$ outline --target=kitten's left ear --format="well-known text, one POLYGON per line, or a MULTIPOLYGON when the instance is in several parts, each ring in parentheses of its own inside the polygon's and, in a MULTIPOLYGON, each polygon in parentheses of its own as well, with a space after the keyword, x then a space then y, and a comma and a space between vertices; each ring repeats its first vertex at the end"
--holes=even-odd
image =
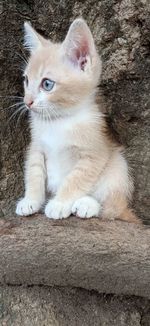
POLYGON ((47 42, 41 35, 36 32, 34 28, 33 28, 29 22, 25 22, 24 25, 25 34, 24 45, 30 52, 34 52, 35 50, 43 45, 47 42))
POLYGON ((92 58, 96 55, 96 50, 94 42, 93 37, 89 28, 86 23, 82 18, 77 18, 79 19, 74 20, 70 27, 66 37, 63 43, 62 44, 65 51, 65 54, 75 66, 78 66, 81 70, 85 70, 87 65, 92 62, 92 58))

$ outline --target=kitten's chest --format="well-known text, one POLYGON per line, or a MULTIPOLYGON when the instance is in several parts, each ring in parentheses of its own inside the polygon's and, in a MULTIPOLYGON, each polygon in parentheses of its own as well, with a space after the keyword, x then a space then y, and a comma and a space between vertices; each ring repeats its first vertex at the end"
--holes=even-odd
POLYGON ((48 127, 50 126, 45 126, 39 136, 40 147, 44 154, 47 173, 47 182, 48 190, 53 191, 51 192, 56 192, 66 176, 70 172, 72 168, 74 163, 74 159, 72 158, 71 151, 71 139, 69 131, 67 127, 63 125, 62 126, 55 124, 55 125, 48 127))
POLYGON ((67 130, 65 130, 65 128, 60 127, 56 125, 52 126, 45 126, 42 131, 40 137, 40 144, 42 148, 42 149, 45 153, 46 154, 55 154, 55 155, 64 149, 65 149, 68 144, 67 135, 67 130))

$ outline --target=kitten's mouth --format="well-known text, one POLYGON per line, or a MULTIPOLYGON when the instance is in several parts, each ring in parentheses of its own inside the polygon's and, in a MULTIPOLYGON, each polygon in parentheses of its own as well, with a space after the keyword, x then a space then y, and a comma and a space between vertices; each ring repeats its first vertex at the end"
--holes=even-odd
POLYGON ((34 107, 35 108, 31 107, 27 107, 29 111, 30 112, 36 115, 42 120, 48 120, 50 121, 55 120, 61 117, 61 116, 56 115, 56 112, 55 114, 52 112, 44 112, 44 110, 39 110, 34 107))
POLYGON ((36 111, 36 109, 32 107, 33 108, 29 108, 28 107, 29 111, 37 113, 39 113, 37 109, 36 111))
POLYGON ((30 107, 26 105, 27 109, 31 112, 33 112, 39 114, 40 112, 36 109, 32 107, 30 107))

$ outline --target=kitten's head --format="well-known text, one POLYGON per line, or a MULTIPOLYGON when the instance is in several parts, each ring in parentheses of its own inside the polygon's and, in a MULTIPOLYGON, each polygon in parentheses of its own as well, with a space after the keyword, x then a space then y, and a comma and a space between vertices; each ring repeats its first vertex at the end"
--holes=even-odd
POLYGON ((84 101, 92 96, 98 83, 101 72, 101 62, 96 50, 92 35, 87 25, 83 19, 76 19, 71 25, 65 39, 62 43, 53 43, 49 40, 47 40, 40 35, 33 29, 29 23, 25 22, 25 46, 30 52, 30 58, 24 73, 24 82, 25 94, 24 101, 29 109, 44 118, 55 118, 70 114, 84 101))

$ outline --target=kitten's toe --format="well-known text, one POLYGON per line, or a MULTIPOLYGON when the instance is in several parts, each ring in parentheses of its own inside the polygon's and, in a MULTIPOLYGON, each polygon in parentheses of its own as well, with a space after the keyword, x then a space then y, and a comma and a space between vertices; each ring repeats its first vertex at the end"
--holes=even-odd
POLYGON ((61 215, 62 206, 60 202, 55 200, 50 200, 46 206, 45 209, 45 214, 48 218, 57 219, 62 218, 61 215))
POLYGON ((57 219, 61 219, 69 217, 71 215, 71 211, 72 203, 66 202, 65 203, 55 199, 53 199, 49 201, 45 208, 45 214, 48 218, 57 219))
POLYGON ((85 196, 77 200, 76 201, 73 206, 72 209, 72 213, 77 216, 81 218, 87 218, 94 217, 98 216, 100 212, 101 206, 95 199, 89 196, 85 196))
POLYGON ((41 205, 40 205, 38 201, 26 198, 24 198, 20 200, 17 205, 16 210, 16 214, 22 216, 28 216, 33 214, 39 211, 41 205))

